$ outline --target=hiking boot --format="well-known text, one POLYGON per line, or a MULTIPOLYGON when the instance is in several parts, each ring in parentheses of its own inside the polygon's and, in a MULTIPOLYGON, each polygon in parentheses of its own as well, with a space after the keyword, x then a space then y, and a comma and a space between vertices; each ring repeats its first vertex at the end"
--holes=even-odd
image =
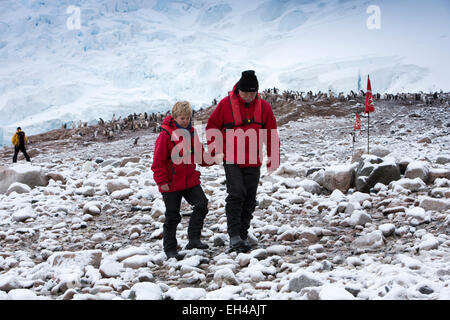
POLYGON ((231 237, 230 238, 230 247, 229 252, 237 251, 238 252, 243 252, 240 250, 242 250, 244 246, 244 241, 239 237, 241 236, 233 236, 231 237))
POLYGON ((196 248, 199 249, 207 249, 210 247, 207 244, 203 243, 198 239, 191 239, 186 246, 185 249, 189 249, 188 250, 196 248))
POLYGON ((246 252, 250 251, 252 247, 251 246, 248 241, 248 239, 243 239, 245 240, 241 240, 243 241, 242 248, 244 250, 246 250, 241 252, 246 252))
POLYGON ((177 252, 177 250, 170 250, 166 252, 166 255, 168 259, 172 258, 176 258, 178 260, 182 260, 184 257, 184 255, 177 252))

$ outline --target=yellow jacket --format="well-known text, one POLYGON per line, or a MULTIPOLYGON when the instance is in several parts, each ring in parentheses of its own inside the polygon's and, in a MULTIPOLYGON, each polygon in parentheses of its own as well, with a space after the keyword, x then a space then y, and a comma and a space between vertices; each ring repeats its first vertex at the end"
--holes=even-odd
MULTIPOLYGON (((12 143, 14 146, 18 146, 19 144, 19 137, 18 133, 22 131, 21 130, 17 130, 17 132, 13 135, 12 139, 12 143)), ((24 139, 24 143, 26 144, 27 142, 27 138, 25 134, 24 139)))

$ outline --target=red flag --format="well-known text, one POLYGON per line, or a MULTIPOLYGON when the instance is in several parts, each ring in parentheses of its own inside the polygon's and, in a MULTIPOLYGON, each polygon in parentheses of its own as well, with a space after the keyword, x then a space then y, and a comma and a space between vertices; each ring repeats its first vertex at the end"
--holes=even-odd
POLYGON ((366 98, 365 109, 365 113, 375 112, 374 111, 374 105, 372 95, 372 90, 369 76, 368 75, 367 89, 366 98))
POLYGON ((357 112, 356 114, 356 121, 354 126, 354 130, 361 130, 361 121, 359 116, 357 112))

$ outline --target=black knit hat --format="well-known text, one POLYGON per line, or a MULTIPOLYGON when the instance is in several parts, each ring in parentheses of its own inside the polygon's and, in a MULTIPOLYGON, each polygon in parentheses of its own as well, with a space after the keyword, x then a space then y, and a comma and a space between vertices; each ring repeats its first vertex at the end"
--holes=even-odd
POLYGON ((242 74, 240 81, 239 79, 238 89, 245 92, 257 92, 259 87, 258 81, 254 70, 246 70, 248 71, 243 71, 242 74))

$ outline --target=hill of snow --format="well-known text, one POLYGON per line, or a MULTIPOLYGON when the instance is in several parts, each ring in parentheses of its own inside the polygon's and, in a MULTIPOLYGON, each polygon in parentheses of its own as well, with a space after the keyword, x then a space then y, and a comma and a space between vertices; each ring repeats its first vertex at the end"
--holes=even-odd
POLYGON ((224 0, 117 0, 89 1, 85 0, 55 1, 7 0, 0 3, 0 125, 5 145, 19 124, 30 135, 60 127, 62 123, 81 120, 88 121, 133 113, 167 110, 179 99, 189 100, 195 108, 208 106, 213 99, 222 97, 239 78, 242 70, 256 69, 261 88, 276 87, 289 90, 346 92, 364 87, 366 76, 370 73, 374 92, 405 92, 450 90, 448 53, 450 49, 448 22, 450 15, 450 6, 446 0, 423 1, 377 1, 380 12, 380 29, 369 29, 367 25, 373 14, 369 9, 371 1, 254 0, 250 1, 224 0), (80 8, 80 28, 74 28, 77 16, 71 8, 80 8))

